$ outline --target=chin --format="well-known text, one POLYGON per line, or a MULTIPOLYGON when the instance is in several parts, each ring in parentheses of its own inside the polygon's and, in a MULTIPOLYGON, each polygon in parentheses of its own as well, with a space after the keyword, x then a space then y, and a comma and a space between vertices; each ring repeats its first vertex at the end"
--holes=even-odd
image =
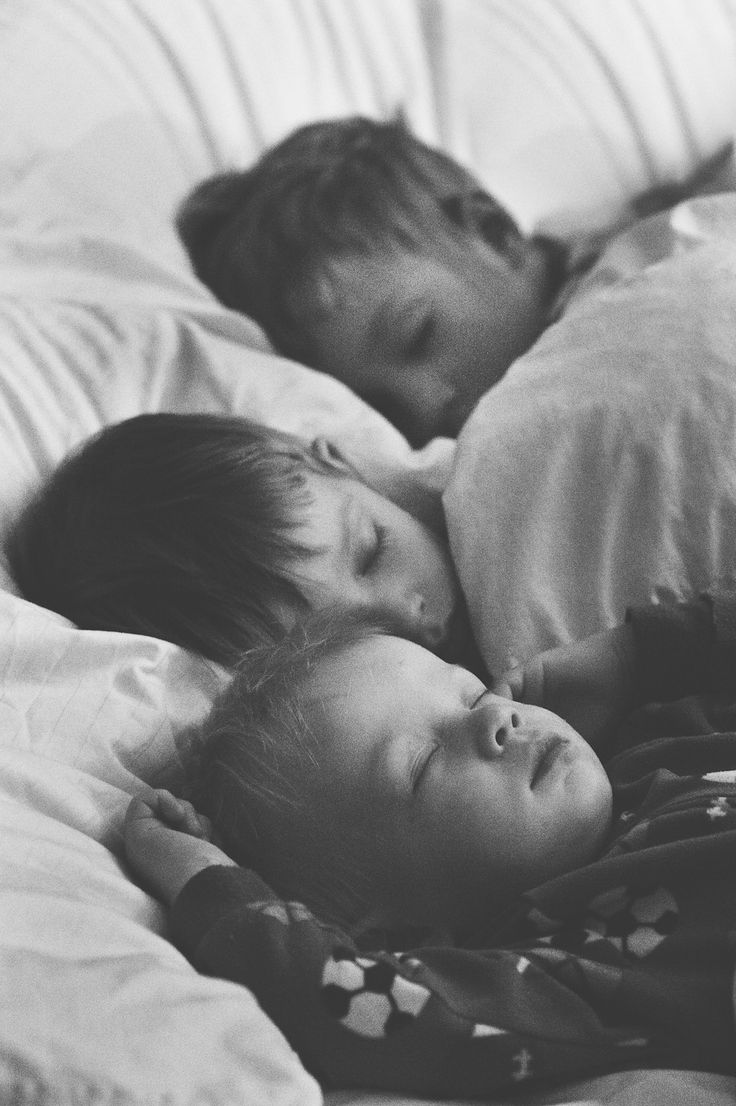
POLYGON ((587 863, 599 853, 610 832, 612 821, 612 792, 610 781, 601 768, 598 772, 587 772, 581 781, 579 813, 580 817, 576 838, 583 848, 584 855, 578 863, 587 863))
POLYGON ((577 854, 568 865, 569 869, 588 862, 599 852, 610 830, 612 819, 612 790, 610 781, 597 755, 587 744, 581 742, 575 757, 567 767, 567 772, 562 784, 564 789, 563 808, 560 813, 570 827, 572 833, 567 837, 571 851, 577 854))

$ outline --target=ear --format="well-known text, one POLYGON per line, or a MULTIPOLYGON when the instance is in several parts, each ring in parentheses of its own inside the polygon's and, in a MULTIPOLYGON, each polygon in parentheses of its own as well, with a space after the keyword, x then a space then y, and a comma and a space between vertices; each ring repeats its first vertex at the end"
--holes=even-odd
POLYGON ((312 457, 320 467, 332 473, 349 476, 357 476, 355 469, 342 452, 332 441, 323 436, 318 436, 312 440, 310 452, 312 457))

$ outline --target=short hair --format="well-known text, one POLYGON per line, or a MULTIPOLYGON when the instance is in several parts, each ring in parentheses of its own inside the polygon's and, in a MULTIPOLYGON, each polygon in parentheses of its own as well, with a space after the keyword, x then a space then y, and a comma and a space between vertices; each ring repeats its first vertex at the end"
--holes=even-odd
POLYGON ((314 700, 309 683, 321 664, 351 647, 376 635, 395 632, 390 620, 334 610, 309 615, 279 640, 245 654, 231 681, 199 731, 189 767, 187 792, 197 809, 210 818, 220 845, 237 863, 256 870, 281 897, 300 900, 324 920, 354 930, 376 909, 376 864, 385 853, 369 810, 353 810, 350 825, 339 832, 324 818, 325 808, 314 802, 320 775, 320 736, 306 716, 314 700))
POLYGON ((317 367, 314 346, 314 301, 304 294, 322 278, 329 280, 330 266, 338 257, 353 254, 366 255, 403 245, 415 248, 437 243, 443 234, 457 240, 463 221, 463 197, 485 195, 508 223, 514 221, 454 159, 418 140, 400 120, 385 123, 357 116, 304 125, 268 151, 248 170, 226 172, 204 180, 184 201, 177 214, 177 227, 198 278, 227 306, 245 312, 261 326, 279 353, 317 367))
POLYGON ((309 510, 306 469, 319 467, 308 443, 244 418, 204 414, 158 414, 139 415, 104 429, 66 459, 26 507, 10 535, 7 552, 14 577, 25 598, 64 615, 80 627, 146 634, 166 639, 224 665, 233 665, 245 650, 279 633, 278 604, 300 611, 307 608, 290 569, 310 552, 297 542, 292 531, 309 510))

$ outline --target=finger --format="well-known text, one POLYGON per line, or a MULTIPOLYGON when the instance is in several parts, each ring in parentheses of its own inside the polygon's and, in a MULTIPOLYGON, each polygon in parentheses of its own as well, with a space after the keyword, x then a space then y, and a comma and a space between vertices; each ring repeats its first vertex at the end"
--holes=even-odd
POLYGON ((491 683, 489 690, 494 694, 504 698, 511 699, 515 698, 513 691, 508 681, 507 681, 502 677, 491 683))
POLYGON ((130 801, 126 810, 124 822, 125 829, 138 821, 156 819, 156 812, 148 803, 139 796, 134 796, 130 801))
POLYGON ((168 789, 160 788, 154 791, 153 793, 157 808, 164 810, 177 806, 178 802, 172 793, 168 789))
POLYGON ((509 669, 498 677, 491 686, 490 690, 497 694, 506 698, 520 700, 524 697, 525 676, 523 667, 519 665, 509 669))
POLYGON ((544 665, 540 657, 534 657, 523 667, 521 686, 517 698, 525 703, 537 705, 544 705, 545 699, 545 674, 544 665))
POLYGON ((185 807, 184 816, 181 824, 188 834, 200 838, 209 839, 208 829, 205 822, 190 802, 182 801, 185 807))
POLYGON ((180 799, 173 795, 170 791, 162 789, 156 792, 157 800, 157 810, 159 815, 167 824, 177 826, 185 824, 189 815, 188 806, 185 801, 180 799))
POLYGON ((210 840, 211 828, 207 819, 203 820, 190 801, 179 798, 168 790, 162 789, 156 792, 158 817, 168 826, 186 834, 201 839, 210 840))

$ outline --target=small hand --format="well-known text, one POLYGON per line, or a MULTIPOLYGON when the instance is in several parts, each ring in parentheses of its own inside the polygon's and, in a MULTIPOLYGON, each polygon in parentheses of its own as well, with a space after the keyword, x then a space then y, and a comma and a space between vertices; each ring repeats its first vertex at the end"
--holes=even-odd
POLYGON ((500 675, 491 688, 496 693, 520 701, 542 706, 564 718, 594 746, 600 747, 623 718, 637 705, 638 684, 635 668, 635 647, 631 626, 625 624, 614 629, 603 631, 580 641, 548 650, 534 657, 526 664, 517 666, 500 675))
POLYGON ((170 905, 188 881, 202 869, 213 864, 230 866, 234 863, 227 855, 209 840, 211 833, 209 821, 197 813, 191 804, 164 790, 156 790, 148 801, 135 796, 128 805, 124 825, 124 834, 126 854, 130 866, 155 895, 170 905))
POLYGON ((493 682, 489 690, 503 697, 536 705, 545 706, 549 709, 554 709, 545 701, 544 670, 542 659, 547 653, 537 655, 524 665, 518 664, 502 673, 493 682))

